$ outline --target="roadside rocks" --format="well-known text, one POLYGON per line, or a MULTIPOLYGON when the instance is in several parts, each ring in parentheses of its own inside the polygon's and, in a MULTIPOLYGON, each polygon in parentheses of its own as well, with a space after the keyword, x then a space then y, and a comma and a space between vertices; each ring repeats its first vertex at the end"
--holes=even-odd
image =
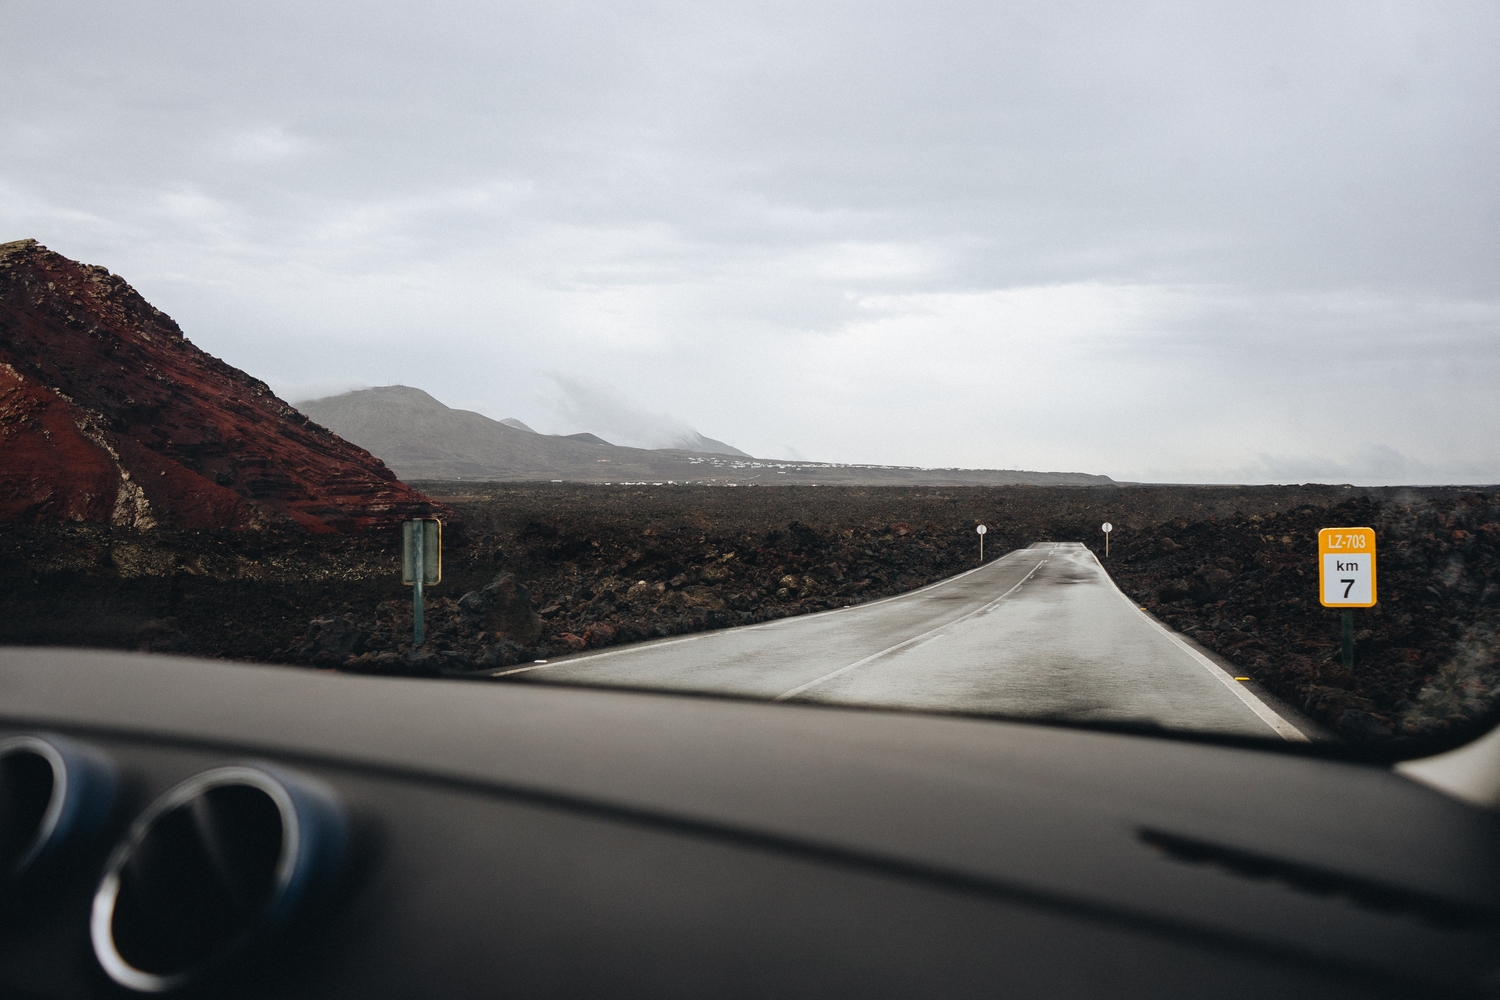
POLYGON ((1162 603, 1171 603, 1187 599, 1192 594, 1193 589, 1187 580, 1180 578, 1168 579, 1157 587, 1157 598, 1162 603))
MULTIPOLYGON (((1274 509, 1294 492, 1271 492, 1259 511, 1133 527, 1130 511, 1111 515, 1117 526, 1106 567, 1121 587, 1154 613, 1346 740, 1365 743, 1434 740, 1461 733, 1495 712, 1500 693, 1495 635, 1500 629, 1500 500, 1487 495, 1350 501, 1274 509), (1357 613, 1354 670, 1345 670, 1340 659, 1338 614, 1317 601, 1316 531, 1338 524, 1375 526, 1380 548, 1380 605, 1357 613)), ((426 649, 410 651, 410 603, 383 601, 372 625, 354 615, 325 617, 311 623, 291 659, 376 673, 469 674, 592 649, 823 610, 911 589, 974 565, 970 525, 944 526, 928 516, 823 524, 806 517, 769 524, 751 517, 760 503, 767 515, 779 509, 780 491, 744 500, 737 516, 717 523, 693 511, 677 526, 647 519, 611 523, 586 507, 544 523, 533 519, 518 531, 471 535, 474 551, 505 551, 509 565, 460 595, 428 598, 426 649)), ((1084 533, 1057 520, 1019 512, 1013 520, 988 515, 991 544, 1000 552, 1038 538, 1067 541, 1084 533)), ((1086 494, 1058 491, 1054 502, 1086 494)), ((1117 504, 1136 495, 1117 490, 1117 504)), ((483 508, 470 508, 471 526, 483 508)))
POLYGON ((290 648, 287 656, 294 661, 355 672, 407 676, 467 675, 479 671, 491 671, 537 658, 542 621, 534 609, 529 590, 510 572, 502 572, 484 587, 466 593, 456 601, 438 595, 424 602, 424 646, 413 648, 412 605, 403 601, 384 601, 377 607, 374 626, 363 628, 350 616, 318 618, 309 623, 304 637, 290 648))
POLYGON ((0 643, 113 647, 299 664, 385 675, 470 676, 574 652, 842 607, 922 586, 976 565, 978 523, 987 523, 986 557, 1042 540, 1086 542, 1103 558, 1099 523, 1115 524, 1107 570, 1128 595, 1345 739, 1371 743, 1456 739, 1493 717, 1500 698, 1500 497, 1454 489, 1378 490, 1339 487, 651 488, 465 482, 420 484, 454 511, 445 528, 444 582, 426 591, 426 645, 413 656, 411 592, 398 583, 399 537, 394 531, 322 536, 273 526, 252 532, 10 523, 0 533, 0 643), (1380 604, 1356 615, 1355 668, 1342 668, 1338 613, 1317 603, 1316 531, 1332 525, 1369 525, 1378 531, 1380 604))
POLYGON ((484 646, 475 661, 476 666, 481 669, 496 669, 514 665, 524 661, 525 649, 516 642, 508 640, 484 646))
POLYGON ((665 584, 659 582, 654 584, 644 580, 640 580, 628 589, 625 596, 627 602, 645 601, 660 595, 665 591, 665 584))
POLYGON ((1209 565, 1200 567, 1188 581, 1188 597, 1201 604, 1214 600, 1228 591, 1236 575, 1223 565, 1209 565))
POLYGON ((542 620, 533 608, 530 591, 509 572, 503 572, 482 589, 465 594, 458 602, 458 611, 471 626, 477 626, 498 639, 506 639, 519 646, 533 646, 542 633, 542 620))
POLYGON ((316 618, 309 622, 305 640, 291 652, 297 659, 318 665, 341 666, 350 657, 363 651, 370 634, 349 616, 316 618))
POLYGON ((403 660, 411 673, 430 676, 438 674, 445 660, 438 651, 425 649, 414 649, 407 652, 403 660))
POLYGON ((1385 739, 1392 735, 1391 727, 1372 714, 1358 709, 1347 709, 1338 718, 1336 729, 1344 736, 1358 740, 1385 739))
POLYGON ((142 624, 137 633, 138 649, 144 652, 167 653, 187 653, 192 651, 192 640, 182 632, 177 618, 169 617, 149 620, 142 624))

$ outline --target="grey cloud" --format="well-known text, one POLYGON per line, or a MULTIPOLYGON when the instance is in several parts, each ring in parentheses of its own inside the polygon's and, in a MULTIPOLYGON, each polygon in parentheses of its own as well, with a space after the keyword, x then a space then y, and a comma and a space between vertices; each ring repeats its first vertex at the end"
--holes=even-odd
MULTIPOLYGON (((1500 374, 1500 128, 1495 118, 1500 10, 1483 2, 1398 6, 977 3, 770 5, 552 3, 116 5, 101 3, 8 6, 0 56, 10 71, 1 115, 0 226, 125 275, 207 349, 268 380, 415 384, 498 417, 561 421, 545 370, 668 407, 748 450, 918 464, 1034 463, 1099 472, 1154 468, 1169 478, 1280 474, 1253 455, 1326 455, 1336 471, 1371 440, 1440 471, 1464 460, 1500 479, 1492 388, 1500 374), (883 341, 864 302, 1096 285, 1177 295, 1187 303, 1058 333, 1031 314, 1033 344, 1061 337, 1072 347, 987 349, 982 320, 939 311, 883 341), (1019 372, 1050 387, 1010 414, 996 388, 1019 372), (1102 420, 1134 429, 1129 444, 1099 448, 1092 429, 1102 420), (1344 403, 1362 408, 1358 431, 1333 425, 1344 403), (949 365, 913 364, 929 354, 954 355, 949 365), (1334 399, 1353 377, 1361 393, 1334 399)), ((619 416, 639 441, 662 442, 666 424, 619 416)), ((572 403, 580 420, 614 413, 587 391, 572 403)))
POLYGON ((741 10, 710 16, 693 6, 651 5, 629 15, 606 4, 537 7, 448 4, 432 18, 393 5, 352 16, 344 7, 299 5, 188 14, 174 5, 147 5, 124 17, 109 6, 75 8, 76 20, 15 10, 10 65, 30 64, 6 116, 72 151, 109 153, 109 176, 68 171, 46 186, 77 200, 80 179, 100 197, 127 186, 166 187, 211 179, 208 192, 288 218, 306 211, 308 197, 334 202, 474 184, 498 176, 538 180, 536 213, 592 227, 662 221, 688 246, 817 244, 827 238, 975 240, 982 249, 928 280, 989 286, 1093 277, 1318 285, 1355 281, 1486 288, 1496 248, 1495 130, 1482 127, 1498 87, 1487 69, 1497 15, 1482 5, 1447 5, 1413 11, 1271 5, 1250 10, 1099 4, 1057 9, 953 3, 741 10), (307 136, 325 153, 320 164, 215 161, 226 125, 243 137, 307 136), (820 216, 834 219, 837 233, 818 233, 820 216))

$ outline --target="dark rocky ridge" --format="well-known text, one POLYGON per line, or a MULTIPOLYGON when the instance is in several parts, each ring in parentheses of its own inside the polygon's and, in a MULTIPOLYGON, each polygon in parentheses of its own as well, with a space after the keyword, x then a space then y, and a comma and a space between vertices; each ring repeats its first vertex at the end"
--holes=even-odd
POLYGON ((149 304, 122 279, 99 267, 76 263, 28 239, 0 246, 0 521, 37 523, 79 521, 145 528, 163 524, 189 528, 256 527, 287 520, 315 533, 382 525, 432 509, 428 500, 397 480, 380 460, 315 424, 270 392, 266 385, 193 346, 172 319, 149 304))

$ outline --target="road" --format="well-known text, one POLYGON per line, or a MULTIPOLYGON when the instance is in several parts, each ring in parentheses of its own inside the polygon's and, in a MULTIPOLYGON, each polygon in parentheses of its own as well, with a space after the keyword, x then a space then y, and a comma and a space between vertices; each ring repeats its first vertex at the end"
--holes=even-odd
POLYGON ((1079 543, 1039 543, 911 593, 832 611, 612 649, 495 672, 495 676, 538 681, 688 690, 759 698, 1084 721, 1153 723, 1176 729, 1301 740, 1307 737, 1214 663, 1139 608, 1116 587, 1092 552, 1079 543))

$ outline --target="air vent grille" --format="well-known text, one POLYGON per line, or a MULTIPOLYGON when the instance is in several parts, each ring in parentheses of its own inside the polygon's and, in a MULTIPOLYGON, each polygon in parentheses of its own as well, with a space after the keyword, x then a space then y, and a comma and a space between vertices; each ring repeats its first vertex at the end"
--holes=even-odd
POLYGON ((159 992, 180 986, 218 966, 279 927, 304 902, 335 875, 343 852, 344 825, 333 792, 310 778, 259 766, 233 766, 206 772, 172 789, 148 808, 112 856, 95 897, 92 930, 95 952, 107 973, 120 984, 140 991, 159 992))
POLYGON ((113 917, 114 941, 121 958, 138 970, 161 975, 199 966, 227 949, 254 924, 275 891, 284 838, 280 811, 272 797, 259 788, 238 784, 216 787, 161 816, 121 867, 119 892, 113 917))
POLYGON ((15 880, 63 848, 97 833, 113 807, 116 783, 113 766, 100 752, 51 734, 42 736, 26 735, 0 740, 0 880, 15 880))
POLYGON ((13 876, 23 870, 38 846, 39 835, 44 831, 44 821, 54 797, 54 765, 41 753, 30 747, 12 745, 0 758, 0 869, 13 876))

